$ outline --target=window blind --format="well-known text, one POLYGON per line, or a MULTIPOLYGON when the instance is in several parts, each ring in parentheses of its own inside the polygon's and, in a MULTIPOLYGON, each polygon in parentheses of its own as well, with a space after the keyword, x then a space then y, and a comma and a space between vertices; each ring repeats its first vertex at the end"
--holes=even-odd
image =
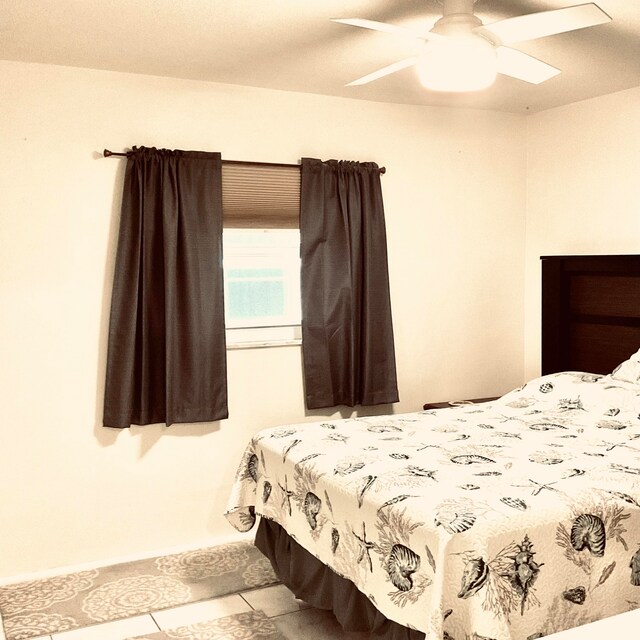
POLYGON ((300 196, 300 168, 296 166, 262 165, 222 162, 222 174, 223 226, 227 228, 299 228, 300 196))

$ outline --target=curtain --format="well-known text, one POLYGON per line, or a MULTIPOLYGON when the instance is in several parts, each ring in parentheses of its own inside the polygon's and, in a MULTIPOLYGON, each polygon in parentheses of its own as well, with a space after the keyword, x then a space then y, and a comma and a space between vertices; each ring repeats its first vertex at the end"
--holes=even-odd
POLYGON ((339 405, 371 405, 398 401, 394 346, 388 275, 386 237, 379 168, 377 164, 303 158, 301 170, 301 207, 300 211, 302 322, 302 344, 306 403, 308 410, 339 405))
POLYGON ((221 155, 214 153, 135 147, 127 162, 111 305, 103 425, 124 429, 132 425, 213 421, 227 418, 226 359, 223 294, 222 243, 221 155))

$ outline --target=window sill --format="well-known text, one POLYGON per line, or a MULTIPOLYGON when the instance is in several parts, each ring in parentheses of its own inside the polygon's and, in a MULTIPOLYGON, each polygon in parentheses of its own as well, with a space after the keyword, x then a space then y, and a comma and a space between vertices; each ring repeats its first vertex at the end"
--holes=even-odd
POLYGON ((301 327, 298 323, 293 325, 246 327, 227 328, 226 333, 226 337, 227 349, 249 349, 284 346, 293 346, 300 345, 302 340, 301 327))
POLYGON ((290 340, 255 341, 249 342, 242 342, 227 344, 227 350, 255 349, 290 346, 300 346, 303 342, 299 339, 292 339, 290 340))

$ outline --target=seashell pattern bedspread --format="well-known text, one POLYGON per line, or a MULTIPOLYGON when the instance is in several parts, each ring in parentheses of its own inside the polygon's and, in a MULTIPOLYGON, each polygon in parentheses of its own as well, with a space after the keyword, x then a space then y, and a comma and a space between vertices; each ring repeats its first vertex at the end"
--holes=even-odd
POLYGON ((239 531, 250 530, 258 514, 277 522, 306 549, 339 574, 351 580, 388 619, 425 632, 427 640, 529 640, 640 607, 640 386, 594 375, 570 372, 541 377, 491 403, 409 414, 308 423, 263 430, 251 439, 240 465, 225 515, 239 531))

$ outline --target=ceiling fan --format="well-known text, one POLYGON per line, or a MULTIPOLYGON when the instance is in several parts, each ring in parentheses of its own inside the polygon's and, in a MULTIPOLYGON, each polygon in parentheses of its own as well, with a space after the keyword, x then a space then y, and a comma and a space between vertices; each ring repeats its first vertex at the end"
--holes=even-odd
POLYGON ((411 66, 416 66, 421 83, 429 89, 441 91, 471 91, 483 89, 491 85, 499 73, 533 84, 539 84, 559 74, 560 70, 508 45, 610 22, 611 18, 593 2, 509 18, 486 25, 473 13, 475 0, 438 0, 443 6, 443 15, 428 33, 418 33, 400 26, 359 18, 331 20, 339 23, 407 37, 423 41, 422 49, 419 54, 399 61, 350 82, 346 86, 363 85, 411 66))

